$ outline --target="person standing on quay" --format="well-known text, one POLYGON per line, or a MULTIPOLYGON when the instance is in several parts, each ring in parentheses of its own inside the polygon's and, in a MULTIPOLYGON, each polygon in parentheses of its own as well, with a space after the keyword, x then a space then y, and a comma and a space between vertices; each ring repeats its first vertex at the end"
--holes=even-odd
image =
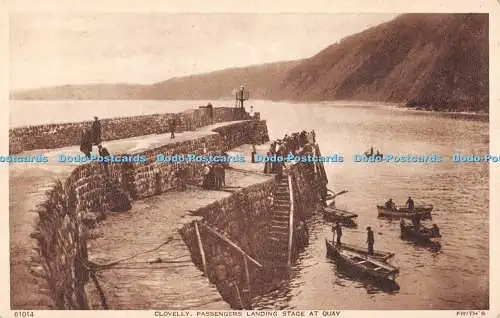
POLYGON ((93 137, 92 132, 89 128, 82 133, 80 145, 80 150, 84 153, 86 157, 90 158, 91 157, 92 147, 93 137))
POLYGON ((368 253, 369 255, 373 255, 374 249, 373 250, 374 242, 374 234, 371 228, 372 227, 367 227, 367 235, 368 253))
POLYGON ((176 123, 176 119, 175 117, 170 120, 170 130, 171 134, 170 138, 173 139, 175 139, 175 133, 176 123))
POLYGON ((209 102, 207 106, 208 111, 211 123, 213 124, 214 121, 213 120, 214 113, 213 110, 213 105, 209 102))
POLYGON ((99 145, 101 142, 101 124, 97 117, 95 115, 94 120, 94 121, 92 125, 92 132, 93 142, 95 145, 99 145))
MULTIPOLYGON (((104 157, 110 157, 110 154, 107 148, 103 147, 102 144, 99 144, 98 147, 99 156, 104 157)), ((104 160, 103 159, 102 165, 105 171, 106 175, 109 175, 108 162, 107 162, 104 160)))

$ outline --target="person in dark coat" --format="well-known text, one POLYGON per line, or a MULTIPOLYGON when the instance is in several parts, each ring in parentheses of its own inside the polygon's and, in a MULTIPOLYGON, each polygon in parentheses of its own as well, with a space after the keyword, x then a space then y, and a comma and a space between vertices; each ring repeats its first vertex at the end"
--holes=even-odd
POLYGON ((172 118, 170 121, 170 130, 171 134, 170 138, 173 139, 175 138, 175 133, 176 125, 177 123, 176 118, 172 118))
POLYGON ((92 133, 93 141, 95 145, 99 145, 101 142, 101 125, 99 119, 98 121, 98 117, 94 117, 94 121, 92 125, 92 133))
POLYGON ((336 243, 337 245, 341 245, 342 227, 340 223, 341 222, 336 222, 336 225, 334 226, 334 230, 336 234, 336 243))
POLYGON ((213 115, 214 117, 213 109, 213 105, 209 102, 207 106, 207 108, 209 115, 210 118, 212 123, 213 123, 213 115))
POLYGON ((408 199, 406 203, 407 206, 410 211, 412 211, 413 210, 415 205, 413 199, 410 197, 408 197, 408 199))
POLYGON ((84 153, 86 157, 90 158, 91 157, 92 147, 92 143, 93 139, 92 130, 88 129, 82 133, 80 145, 80 150, 84 153))
POLYGON ((221 171, 223 168, 221 164, 216 164, 213 166, 214 182, 214 186, 216 190, 220 190, 222 186, 222 171, 221 171))
MULTIPOLYGON (((264 172, 265 174, 269 174, 272 173, 272 163, 268 161, 266 161, 265 164, 264 168, 264 172)), ((266 154, 267 158, 270 158, 271 154, 269 151, 266 154)))
POLYGON ((367 227, 367 235, 368 253, 369 255, 373 255, 374 249, 373 250, 374 244, 374 234, 371 228, 372 227, 367 227))
POLYGON ((224 164, 220 164, 221 174, 221 186, 226 186, 225 179, 225 166, 224 164))
POLYGON ((215 185, 214 169, 213 165, 206 165, 204 168, 204 175, 203 188, 208 189, 213 189, 215 185))
POLYGON ((110 209, 113 212, 122 212, 130 210, 132 206, 131 205, 131 201, 128 196, 123 190, 116 186, 114 186, 111 192, 110 209))
POLYGON ((275 167, 275 171, 277 180, 280 180, 282 177, 283 176, 284 162, 276 162, 274 163, 275 167))
POLYGON ((178 179, 179 190, 181 191, 185 191, 187 188, 186 184, 187 182, 187 168, 185 167, 179 167, 181 168, 177 170, 175 174, 178 179))
MULTIPOLYGON (((104 157, 109 157, 110 155, 109 150, 108 152, 107 148, 103 147, 102 144, 99 144, 98 146, 99 156, 104 157)), ((103 161, 102 164, 102 165, 104 168, 106 174, 109 175, 108 162, 103 161)))
POLYGON ((385 206, 387 209, 396 210, 396 206, 391 197, 385 204, 385 206))
POLYGON ((99 156, 105 157, 109 157, 110 155, 109 150, 108 152, 107 148, 103 147, 102 144, 99 144, 98 146, 99 156))
POLYGON ((255 163, 256 161, 255 162, 256 157, 255 159, 256 153, 256 148, 255 144, 252 144, 251 162, 251 163, 255 163))

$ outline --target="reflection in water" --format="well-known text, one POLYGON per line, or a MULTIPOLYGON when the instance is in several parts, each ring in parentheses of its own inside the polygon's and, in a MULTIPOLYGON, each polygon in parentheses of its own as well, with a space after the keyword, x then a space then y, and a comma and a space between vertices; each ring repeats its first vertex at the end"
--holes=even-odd
POLYGON ((373 294, 381 292, 390 293, 394 293, 399 291, 400 287, 396 281, 392 281, 388 280, 384 281, 376 281, 371 279, 367 277, 360 277, 358 273, 353 271, 348 267, 340 265, 331 260, 332 265, 333 273, 340 280, 336 283, 345 287, 345 284, 338 283, 344 281, 357 282, 356 288, 365 288, 368 294, 373 294))

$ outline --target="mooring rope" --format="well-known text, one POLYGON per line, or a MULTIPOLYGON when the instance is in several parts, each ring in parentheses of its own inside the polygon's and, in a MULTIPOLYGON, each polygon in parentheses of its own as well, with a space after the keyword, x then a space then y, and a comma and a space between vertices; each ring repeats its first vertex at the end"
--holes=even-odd
POLYGON ((166 238, 168 239, 156 247, 152 249, 141 252, 134 254, 131 256, 127 257, 114 261, 104 264, 91 263, 93 268, 94 267, 96 270, 100 270, 107 269, 113 266, 121 263, 127 260, 129 260, 138 256, 141 255, 155 251, 159 249, 165 245, 173 241, 173 237, 169 236, 171 237, 166 238))

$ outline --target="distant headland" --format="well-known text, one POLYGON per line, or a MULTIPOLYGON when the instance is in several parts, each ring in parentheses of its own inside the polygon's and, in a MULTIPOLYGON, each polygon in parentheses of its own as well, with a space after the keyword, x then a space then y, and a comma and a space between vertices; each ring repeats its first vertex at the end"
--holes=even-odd
POLYGON ((203 74, 174 78, 148 85, 125 84, 121 83, 109 84, 67 85, 11 92, 11 99, 20 100, 171 100, 222 99, 231 98, 231 90, 242 82, 252 88, 252 99, 281 100, 307 102, 345 100, 358 100, 400 103, 414 109, 459 112, 489 113, 489 77, 488 14, 404 14, 390 21, 345 38, 339 42, 328 47, 310 58, 228 69, 203 74))

